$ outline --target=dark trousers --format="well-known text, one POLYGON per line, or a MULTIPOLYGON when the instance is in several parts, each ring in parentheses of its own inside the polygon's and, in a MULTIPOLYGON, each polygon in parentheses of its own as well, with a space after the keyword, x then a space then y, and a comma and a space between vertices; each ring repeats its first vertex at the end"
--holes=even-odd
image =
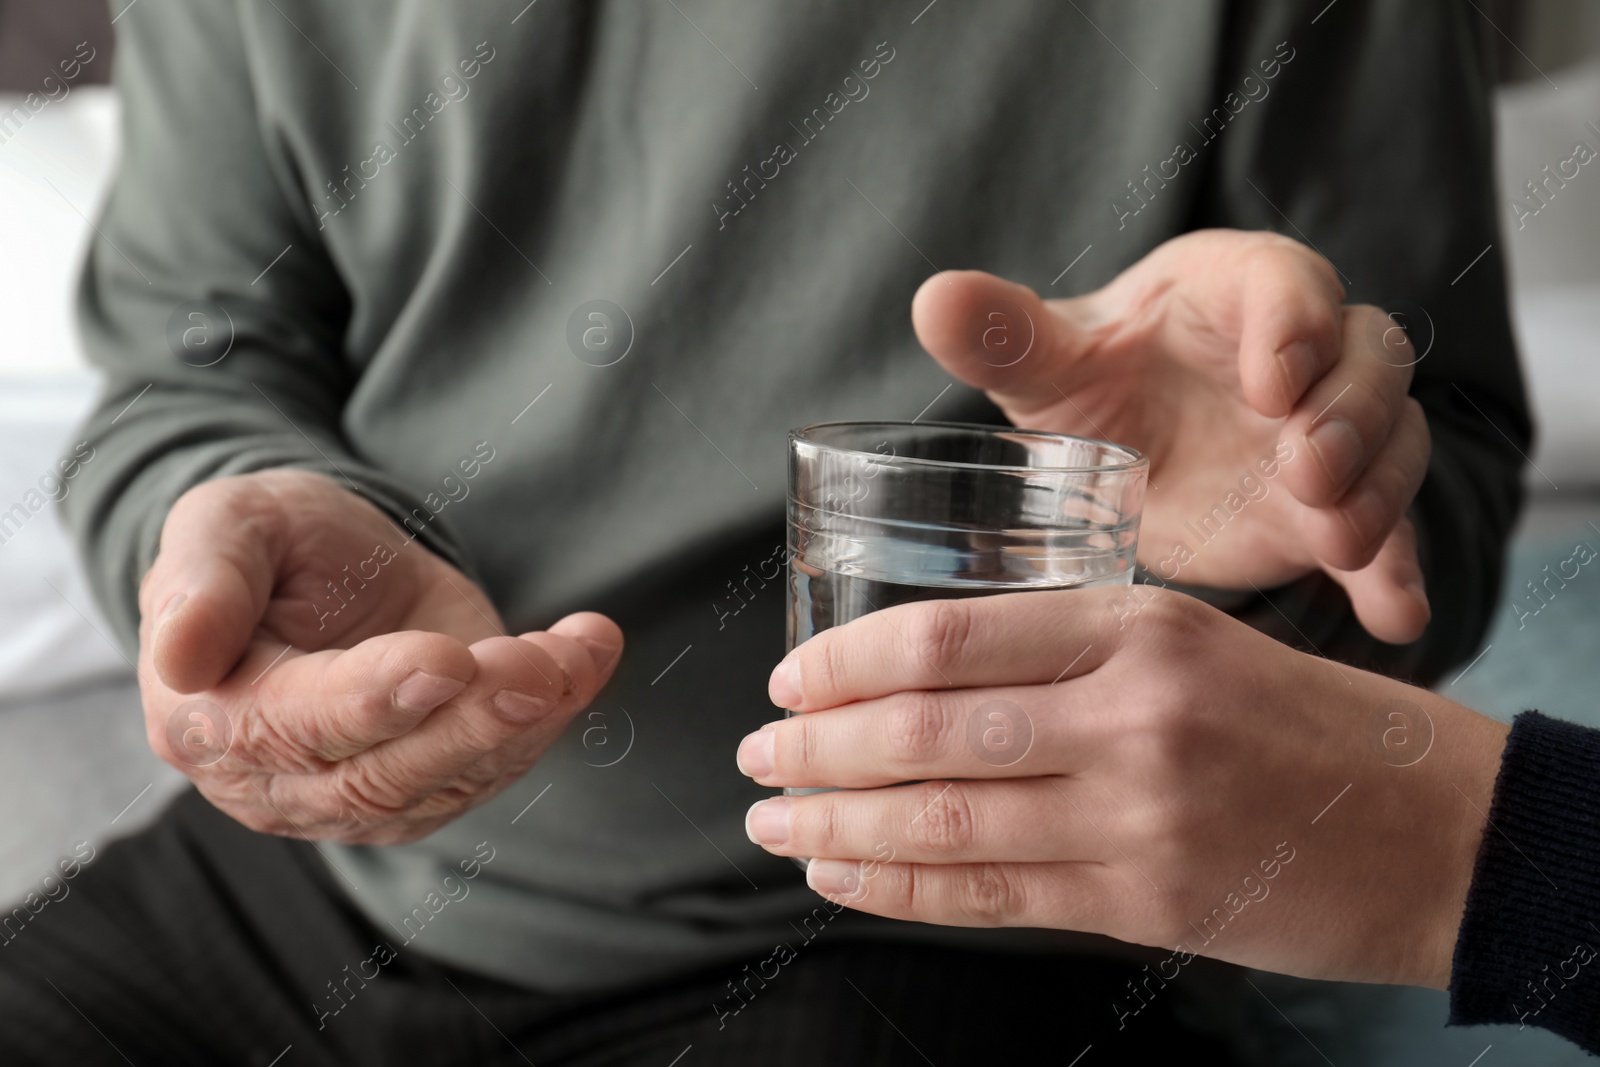
POLYGON ((1127 962, 844 941, 811 945, 736 1014, 718 1014, 732 1003, 725 982, 738 968, 725 965, 655 985, 602 994, 556 994, 512 985, 435 962, 405 948, 366 982, 350 977, 386 936, 355 909, 310 844, 247 832, 191 791, 181 796, 149 830, 111 845, 70 880, 70 893, 44 907, 0 946, 0 1064, 268 1065, 510 1064, 677 1067, 736 1065, 1067 1064, 1092 1044, 1078 1067, 1216 1055, 1210 1041, 1182 1028, 1155 1003, 1119 1032, 1110 1004, 1136 972, 1127 962), (342 998, 330 996, 329 981, 341 983, 342 998))

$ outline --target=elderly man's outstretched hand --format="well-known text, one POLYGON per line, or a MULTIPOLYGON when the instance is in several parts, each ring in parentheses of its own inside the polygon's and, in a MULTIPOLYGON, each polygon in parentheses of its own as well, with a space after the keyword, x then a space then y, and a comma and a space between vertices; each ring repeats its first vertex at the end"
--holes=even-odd
POLYGON ((289 836, 378 844, 414 841, 489 798, 528 769, 607 680, 622 654, 622 634, 613 622, 592 612, 567 616, 545 631, 506 636, 495 609, 480 589, 367 501, 322 475, 282 469, 202 483, 179 499, 164 525, 158 557, 141 585, 140 678, 149 742, 156 753, 189 776, 212 803, 251 829, 289 836))

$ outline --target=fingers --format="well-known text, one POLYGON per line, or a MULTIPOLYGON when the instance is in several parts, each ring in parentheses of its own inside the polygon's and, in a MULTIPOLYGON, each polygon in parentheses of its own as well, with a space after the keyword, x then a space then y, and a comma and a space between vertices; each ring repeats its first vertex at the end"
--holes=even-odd
POLYGON ((572 638, 588 649, 594 666, 598 673, 596 689, 604 686, 609 680, 620 660, 624 644, 624 638, 620 627, 606 616, 592 612, 580 612, 565 617, 550 627, 548 633, 572 638))
POLYGON ((227 478, 196 486, 177 500, 163 527, 159 554, 139 590, 144 642, 151 650, 151 664, 163 684, 178 693, 195 693, 218 684, 237 663, 270 599, 278 565, 283 552, 283 515, 274 497, 247 478, 227 478))
POLYGON ((1008 778, 1041 773, 1065 773, 1087 764, 1096 746, 1073 715, 1031 715, 1019 701, 1034 704, 1039 692, 1020 689, 961 689, 941 691, 911 691, 771 722, 742 740, 737 757, 740 770, 772 788, 830 786, 860 789, 937 777, 1008 778), (1042 757, 1069 752, 1072 764, 1040 767, 1042 757))
POLYGON ((461 693, 479 671, 473 652, 458 640, 442 634, 409 631, 373 637, 348 650, 287 655, 240 695, 241 702, 228 708, 236 728, 236 758, 262 768, 285 771, 310 770, 350 756, 414 729, 429 713, 461 693))
POLYGON ((746 815, 746 832, 752 841, 777 855, 839 859, 870 857, 881 842, 891 843, 900 862, 951 864, 973 862, 1034 862, 1068 857, 1099 861, 1106 846, 1104 840, 1069 806, 1054 777, 1017 779, 981 783, 937 780, 882 789, 848 790, 798 797, 777 797, 756 803, 746 815))
POLYGON ((793 650, 775 669, 769 683, 769 697, 779 706, 807 712, 910 690, 1048 683, 1088 672, 1104 661, 1114 649, 1114 636, 1102 641, 1113 605, 1128 594, 1124 587, 1028 592, 958 600, 930 601, 888 608, 820 633, 793 650))
POLYGON ((912 320, 920 343, 950 374, 972 386, 988 390, 1001 405, 1022 414, 1061 400, 1050 381, 1062 359, 1057 356, 1057 317, 1030 288, 978 271, 946 271, 926 279, 912 300, 912 320))
POLYGON ((1323 257, 1296 241, 1273 234, 1212 230, 1192 233, 1166 243, 1103 288, 1080 297, 1043 302, 1030 288, 978 271, 948 271, 927 279, 913 298, 913 325, 922 344, 947 371, 967 384, 982 388, 1014 418, 1056 404, 1076 386, 1072 373, 1085 356, 1102 347, 1163 348, 1173 352, 1212 342, 1219 333, 1238 338, 1240 380, 1246 398, 1259 413, 1273 418, 1287 416, 1309 389, 1340 359, 1343 291, 1336 272, 1323 257))
POLYGON ((1394 644, 1408 643, 1421 637, 1432 615, 1417 554, 1415 530, 1409 519, 1400 522, 1390 534, 1372 563, 1358 571, 1348 572, 1333 570, 1328 571, 1346 590, 1358 619, 1375 638, 1394 644))
POLYGON ((1353 486, 1331 506, 1309 511, 1303 522, 1304 535, 1314 554, 1330 568, 1349 571, 1362 569, 1370 563, 1411 504, 1426 475, 1431 452, 1431 440, 1422 408, 1413 398, 1402 399, 1400 416, 1387 440, 1353 486))
MULTIPOLYGON (((1403 643, 1419 638, 1431 615, 1415 550, 1415 532, 1403 519, 1426 475, 1432 448, 1426 418, 1419 403, 1407 394, 1413 374, 1409 359, 1377 358, 1369 342, 1374 330, 1383 330, 1389 318, 1377 307, 1344 308, 1338 359, 1295 404, 1279 435, 1296 450, 1296 458, 1282 467, 1285 486, 1308 509, 1299 524, 1307 546, 1326 571, 1346 588, 1359 619, 1371 634, 1386 642, 1403 643)), ((1403 331, 1393 328, 1387 351, 1408 346, 1403 331)))
POLYGON ((342 761, 324 781, 306 784, 315 798, 320 790, 330 789, 339 802, 378 815, 411 808, 437 792, 466 787, 483 800, 527 768, 551 745, 577 711, 591 703, 599 688, 601 674, 587 648, 572 638, 548 632, 490 639, 471 646, 478 670, 467 687, 410 731, 342 761))
POLYGON ((1405 407, 1413 371, 1410 365, 1397 365, 1374 356, 1366 339, 1375 316, 1384 315, 1378 308, 1360 307, 1345 309, 1339 360, 1299 401, 1280 432, 1280 440, 1290 442, 1303 457, 1284 467, 1285 484, 1296 498, 1310 507, 1325 507, 1341 499, 1362 476, 1372 458, 1382 451, 1405 407))
POLYGON ((1239 373, 1245 398, 1260 414, 1276 418, 1290 414, 1312 386, 1340 361, 1343 290, 1327 261, 1297 242, 1265 235, 1238 235, 1239 240, 1249 242, 1241 253, 1243 261, 1233 284, 1242 286, 1244 298, 1239 301, 1239 373))
POLYGON ((208 796, 257 830, 382 843, 410 840, 493 795, 521 773, 549 746, 574 713, 592 700, 619 660, 622 637, 614 622, 585 612, 559 621, 550 631, 489 639, 468 647, 450 636, 417 630, 383 635, 348 649, 306 653, 274 642, 256 641, 228 682, 213 693, 233 732, 225 753, 199 763, 171 750, 167 725, 159 714, 150 720, 151 745, 194 778, 208 796))
POLYGON ((944 925, 980 927, 1025 926, 1100 932, 1107 929, 1107 915, 1114 909, 1116 884, 1099 864, 1068 862, 1038 863, 985 863, 942 865, 869 861, 865 863, 823 859, 808 864, 807 882, 815 892, 855 910, 889 917, 944 925))

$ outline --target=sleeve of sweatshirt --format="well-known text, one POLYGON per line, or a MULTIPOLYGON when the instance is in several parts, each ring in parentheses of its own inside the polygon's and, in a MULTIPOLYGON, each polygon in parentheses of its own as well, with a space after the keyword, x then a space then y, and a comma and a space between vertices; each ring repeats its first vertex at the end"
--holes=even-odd
MULTIPOLYGON (((1433 617, 1425 637, 1408 646, 1387 646, 1365 634, 1338 585, 1321 574, 1226 605, 1236 614, 1291 644, 1372 669, 1428 683, 1474 652, 1488 625, 1501 581, 1504 549, 1521 500, 1520 475, 1533 434, 1510 326, 1502 245, 1498 232, 1487 27, 1470 5, 1410 3, 1398 0, 1331 6, 1242 0, 1231 13, 1214 92, 1216 111, 1197 116, 1197 149, 1211 154, 1195 225, 1277 230, 1314 247, 1335 264, 1352 303, 1372 303, 1400 314, 1418 356, 1411 393, 1426 411, 1433 442, 1431 467, 1412 509, 1433 617)), ((1396 360, 1381 334, 1363 339, 1375 358, 1396 360)))
MULTIPOLYGON (((168 1, 136 8, 119 21, 115 81, 122 103, 122 157, 79 283, 79 327, 89 359, 104 373, 104 390, 80 434, 94 450, 63 504, 93 589, 125 648, 136 645, 138 582, 156 554, 162 523, 176 498, 207 479, 270 468, 293 467, 325 473, 365 496, 401 522, 419 503, 405 485, 353 451, 341 431, 341 413, 357 374, 343 356, 342 343, 351 308, 347 290, 319 235, 309 196, 256 103, 248 48, 233 6, 204 0, 168 1)), ((432 521, 420 537, 459 567, 465 563, 446 524, 432 521)))
POLYGON ((1530 712, 1518 716, 1508 737, 1456 945, 1450 992, 1452 1025, 1511 1023, 1548 1029, 1600 1055, 1600 731, 1530 712))

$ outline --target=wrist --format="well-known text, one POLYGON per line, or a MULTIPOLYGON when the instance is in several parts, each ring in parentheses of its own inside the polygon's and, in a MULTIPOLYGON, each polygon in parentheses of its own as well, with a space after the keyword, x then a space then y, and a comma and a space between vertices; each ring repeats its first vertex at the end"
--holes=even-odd
MULTIPOLYGON (((1454 954, 1485 833, 1492 833, 1488 818, 1509 726, 1442 699, 1445 714, 1434 713, 1438 731, 1450 734, 1437 740, 1441 749, 1433 783, 1452 815, 1437 829, 1438 891, 1434 905, 1425 918, 1416 984, 1440 990, 1449 989, 1454 954)), ((1424 854, 1436 851, 1420 841, 1424 854)), ((1434 830, 1423 828, 1431 836, 1434 830)))

